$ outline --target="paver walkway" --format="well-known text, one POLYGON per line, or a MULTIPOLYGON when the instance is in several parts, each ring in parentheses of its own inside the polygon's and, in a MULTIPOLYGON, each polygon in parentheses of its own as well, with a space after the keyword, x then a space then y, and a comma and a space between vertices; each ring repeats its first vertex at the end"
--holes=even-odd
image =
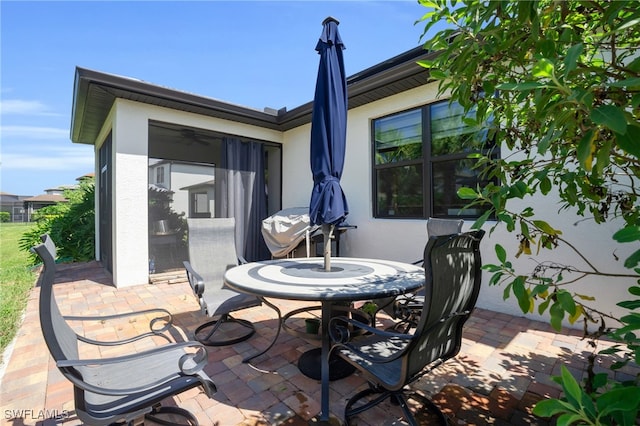
MULTIPOLYGON (((548 425, 548 421, 530 415, 531 406, 541 398, 559 396, 559 388, 550 377, 559 373, 560 365, 565 365, 578 377, 582 375, 590 349, 575 330, 565 330, 562 335, 554 333, 547 324, 484 310, 478 308, 466 325, 462 350, 458 356, 413 385, 413 389, 432 398, 443 410, 453 425, 548 425)), ((219 390, 211 400, 196 388, 166 402, 186 408, 196 415, 202 425, 303 425, 319 413, 320 383, 301 374, 295 363, 303 352, 318 345, 316 341, 294 337, 284 332, 271 350, 248 365, 241 362, 244 356, 266 346, 275 332, 276 321, 274 313, 268 306, 241 311, 237 316, 255 322, 257 331, 254 337, 237 345, 209 349, 209 363, 206 368, 219 390)), ((0 423, 15 426, 30 425, 81 424, 74 414, 72 386, 62 377, 51 360, 40 331, 37 305, 39 289, 33 288, 24 319, 0 382, 0 423)), ((158 307, 163 307, 174 313, 174 323, 189 332, 204 319, 187 283, 159 283, 120 289, 114 288, 98 263, 60 265, 55 292, 63 315, 99 315, 158 307)), ((90 337, 101 339, 120 338, 143 330, 147 325, 143 320, 113 324, 72 324, 74 328, 90 337)), ((358 373, 331 383, 331 415, 341 420, 346 399, 366 384, 358 373)), ((353 422, 359 426, 405 424, 396 420, 397 408, 387 404, 362 414, 353 422)), ((305 304, 274 300, 284 313, 305 304)), ((155 343, 134 343, 135 350, 142 350, 155 343)), ((113 348, 91 356, 112 356, 113 348)), ((628 367, 626 374, 638 374, 638 367, 628 367)))

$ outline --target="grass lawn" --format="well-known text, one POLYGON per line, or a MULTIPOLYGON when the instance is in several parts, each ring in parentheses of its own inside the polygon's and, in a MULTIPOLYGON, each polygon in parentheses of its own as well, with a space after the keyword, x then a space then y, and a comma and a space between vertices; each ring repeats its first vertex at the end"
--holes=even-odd
POLYGON ((26 305, 29 292, 35 283, 36 276, 29 264, 29 254, 19 249, 18 242, 24 232, 28 231, 35 224, 27 223, 1 223, 0 228, 0 354, 2 354, 7 345, 11 342, 19 326, 22 314, 26 305))

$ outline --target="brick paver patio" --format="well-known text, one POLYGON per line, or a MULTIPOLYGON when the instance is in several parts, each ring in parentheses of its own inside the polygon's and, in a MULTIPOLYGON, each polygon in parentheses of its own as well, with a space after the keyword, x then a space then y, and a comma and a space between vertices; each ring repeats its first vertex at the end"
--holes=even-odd
MULTIPOLYGON (((564 364, 578 377, 582 375, 590 349, 576 330, 564 330, 562 334, 555 334, 547 324, 485 310, 477 309, 466 325, 461 354, 412 386, 417 392, 431 397, 443 410, 453 425, 547 425, 550 421, 531 416, 531 407, 542 398, 559 396, 560 389, 551 379, 564 364)), ((243 357, 265 347, 275 333, 276 317, 268 306, 241 311, 236 316, 256 323, 257 335, 237 345, 209 349, 209 362, 206 369, 219 390, 211 400, 196 388, 165 402, 186 408, 196 415, 202 425, 303 425, 319 413, 320 383, 299 373, 296 363, 298 356, 318 343, 282 332, 275 346, 250 364, 242 364, 243 357)), ((31 293, 23 323, 3 367, 0 392, 1 423, 8 425, 80 425, 74 414, 72 387, 57 370, 50 358, 40 330, 37 303, 40 289, 34 288, 31 293)), ((63 315, 99 315, 158 307, 166 308, 174 314, 174 323, 188 334, 204 319, 187 283, 181 280, 116 289, 98 263, 60 265, 55 292, 63 315)), ((142 320, 135 322, 72 324, 79 332, 94 338, 107 339, 131 335, 144 329, 148 323, 142 320)), ((331 415, 341 420, 346 399, 366 383, 357 373, 331 383, 331 415)), ((361 414, 354 423, 361 426, 403 424, 396 419, 399 409, 388 404, 361 414)), ((273 300, 284 313, 304 305, 300 302, 273 300)), ((142 350, 163 340, 147 339, 146 343, 134 343, 135 350, 142 350)), ((99 353, 81 352, 90 356, 112 356, 118 348, 99 353)), ((637 374, 639 370, 635 366, 627 368, 626 374, 637 374)))

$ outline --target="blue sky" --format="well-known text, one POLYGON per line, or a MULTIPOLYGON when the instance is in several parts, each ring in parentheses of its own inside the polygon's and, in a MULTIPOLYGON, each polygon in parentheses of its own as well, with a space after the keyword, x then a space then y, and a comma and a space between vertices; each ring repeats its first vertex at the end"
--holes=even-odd
POLYGON ((371 1, 202 1, 184 2, 160 1, 44 2, 1 0, 0 5, 1 32, 0 117, 0 191, 20 195, 37 195, 49 188, 75 183, 76 178, 93 171, 93 147, 71 143, 69 135, 75 66, 143 80, 151 83, 254 108, 292 108, 312 100, 318 64, 318 56, 314 49, 322 28, 321 23, 328 16, 335 16, 340 22, 339 30, 346 46, 345 63, 347 75, 354 74, 419 45, 424 24, 413 25, 427 10, 415 0, 371 1))

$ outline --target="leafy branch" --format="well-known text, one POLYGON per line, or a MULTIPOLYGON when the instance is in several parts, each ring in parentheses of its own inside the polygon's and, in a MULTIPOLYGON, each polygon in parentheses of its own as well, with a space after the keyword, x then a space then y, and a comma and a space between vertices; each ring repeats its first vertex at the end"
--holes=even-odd
POLYGON ((606 374, 595 372, 597 341, 602 335, 615 340, 616 345, 600 352, 599 356, 622 356, 611 368, 618 369, 631 360, 640 364, 640 195, 637 184, 640 178, 640 14, 640 4, 636 1, 584 0, 542 1, 418 0, 428 10, 418 22, 424 24, 425 49, 440 52, 433 60, 420 62, 438 83, 438 92, 474 112, 473 121, 485 127, 500 148, 502 156, 475 157, 477 167, 490 183, 481 188, 462 188, 458 195, 468 201, 468 207, 480 204, 490 207, 473 225, 478 228, 495 219, 492 231, 499 226, 516 235, 517 247, 511 254, 501 245, 494 246, 498 264, 484 266, 492 274, 490 284, 504 286, 503 298, 515 297, 522 311, 548 314, 553 328, 560 330, 565 316, 571 324, 583 318, 585 335, 593 347, 583 388, 564 369, 558 380, 564 391, 564 398, 539 402, 534 412, 542 416, 557 416, 558 424, 634 424, 640 407, 640 377, 628 383, 607 379, 606 374), (558 212, 571 211, 596 225, 611 223, 618 227, 612 236, 614 242, 635 247, 624 261, 627 273, 603 271, 557 229, 536 214, 536 202, 515 213, 506 206, 532 195, 557 199, 558 212), (631 298, 616 303, 625 313, 615 316, 593 306, 594 297, 572 289, 592 277, 629 279, 636 283, 627 288, 631 298), (584 268, 538 258, 561 247, 571 251, 584 268), (536 267, 523 273, 509 257, 519 258, 524 255, 534 259, 536 267), (431 36, 430 31, 443 22, 447 27, 431 36))

